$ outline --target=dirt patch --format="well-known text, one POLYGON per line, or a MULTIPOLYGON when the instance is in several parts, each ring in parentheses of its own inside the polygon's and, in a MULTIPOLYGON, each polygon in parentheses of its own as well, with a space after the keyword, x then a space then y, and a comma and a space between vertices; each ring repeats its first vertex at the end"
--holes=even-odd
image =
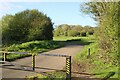
POLYGON ((94 75, 92 74, 90 74, 89 71, 91 64, 87 62, 82 62, 78 63, 74 61, 72 63, 72 75, 73 79, 71 80, 81 80, 79 79, 84 80, 97 80, 95 79, 90 78, 94 75))

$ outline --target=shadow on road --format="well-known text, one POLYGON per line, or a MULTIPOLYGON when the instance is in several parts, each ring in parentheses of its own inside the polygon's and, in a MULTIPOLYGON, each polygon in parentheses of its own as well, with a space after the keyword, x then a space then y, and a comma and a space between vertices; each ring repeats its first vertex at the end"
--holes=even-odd
MULTIPOLYGON (((17 65, 13 65, 13 64, 12 65, 3 65, 3 66, 0 66, 1 68, 5 68, 5 69, 12 69, 12 70, 30 71, 30 72, 35 72, 35 73, 47 73, 42 71, 42 72, 37 72, 37 69, 52 70, 52 71, 54 70, 54 71, 61 71, 61 72, 66 72, 66 70, 54 69, 53 68, 35 67, 36 71, 33 71, 31 66, 26 66, 26 65, 19 65, 18 67, 17 65), (13 66, 12 68, 11 66, 13 66), (17 66, 17 67, 16 66, 17 66)), ((105 73, 96 73, 96 74, 89 74, 89 73, 84 73, 84 72, 75 72, 73 71, 71 72, 72 74, 82 74, 82 75, 90 75, 90 76, 93 76, 93 75, 100 75, 105 73)))

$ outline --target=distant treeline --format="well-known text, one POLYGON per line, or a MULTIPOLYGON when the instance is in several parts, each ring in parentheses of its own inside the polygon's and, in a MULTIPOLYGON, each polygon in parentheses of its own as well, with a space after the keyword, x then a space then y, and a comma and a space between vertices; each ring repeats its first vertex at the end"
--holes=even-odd
POLYGON ((57 26, 56 27, 54 30, 54 36, 68 36, 75 37, 84 36, 93 35, 96 28, 97 27, 85 26, 84 27, 80 25, 70 25, 66 24, 62 24, 57 26))

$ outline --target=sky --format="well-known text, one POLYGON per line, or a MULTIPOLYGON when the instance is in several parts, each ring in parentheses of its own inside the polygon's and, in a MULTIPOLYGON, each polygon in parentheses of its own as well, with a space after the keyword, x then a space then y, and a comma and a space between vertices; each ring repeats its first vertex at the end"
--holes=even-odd
POLYGON ((80 25, 84 26, 89 25, 93 27, 96 26, 97 22, 92 19, 91 16, 87 15, 86 15, 80 11, 80 4, 83 4, 83 2, 1 2, 0 5, 0 18, 4 15, 8 14, 12 14, 13 15, 18 12, 20 12, 27 9, 37 9, 41 12, 42 12, 47 15, 47 16, 51 18, 51 19, 55 26, 56 25, 65 24, 76 25, 80 25))

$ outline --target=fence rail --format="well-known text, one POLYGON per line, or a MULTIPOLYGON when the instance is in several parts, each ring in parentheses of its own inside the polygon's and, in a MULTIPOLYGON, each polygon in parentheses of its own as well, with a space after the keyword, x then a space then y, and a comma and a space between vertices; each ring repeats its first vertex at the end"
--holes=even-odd
POLYGON ((28 52, 12 52, 4 51, 0 51, 0 53, 7 53, 18 54, 28 54, 28 52))

